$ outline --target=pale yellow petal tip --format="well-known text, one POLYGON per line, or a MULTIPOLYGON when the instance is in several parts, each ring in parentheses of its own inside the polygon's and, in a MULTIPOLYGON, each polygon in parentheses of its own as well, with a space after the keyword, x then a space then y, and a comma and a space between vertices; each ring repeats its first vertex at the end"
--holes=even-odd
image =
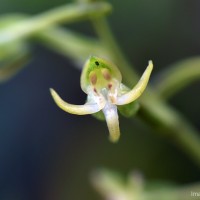
POLYGON ((110 134, 109 138, 110 142, 115 143, 117 143, 119 141, 120 135, 112 135, 110 134))
POLYGON ((153 61, 151 60, 149 60, 148 65, 148 69, 149 67, 152 71, 153 67, 153 61))
POLYGON ((52 97, 55 102, 57 103, 56 100, 56 98, 58 95, 54 89, 52 88, 49 89, 52 97))
POLYGON ((54 96, 56 92, 55 91, 53 88, 49 88, 49 90, 52 96, 54 96))
POLYGON ((60 107, 61 107, 61 101, 62 101, 56 91, 52 88, 49 89, 52 97, 55 103, 60 107))

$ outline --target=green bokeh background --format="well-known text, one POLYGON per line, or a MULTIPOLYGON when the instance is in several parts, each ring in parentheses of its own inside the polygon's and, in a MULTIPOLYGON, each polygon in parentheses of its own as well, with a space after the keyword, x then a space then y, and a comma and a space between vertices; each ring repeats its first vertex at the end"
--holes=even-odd
MULTIPOLYGON (((93 169, 104 167, 118 171, 125 175, 133 170, 139 170, 147 180, 157 180, 170 181, 180 184, 191 183, 199 180, 200 174, 198 169, 187 156, 168 140, 159 136, 150 128, 138 119, 132 120, 126 119, 120 116, 120 122, 122 134, 119 144, 113 145, 107 139, 107 128, 105 123, 98 121, 90 116, 75 116, 67 114, 57 108, 49 95, 48 88, 54 86, 64 98, 73 103, 84 103, 85 96, 80 89, 79 82, 80 71, 74 68, 74 63, 39 44, 35 43, 32 46, 33 58, 31 63, 11 80, 0 85, 0 126, 1 147, 0 182, 2 186, 0 192, 0 199, 4 200, 11 199, 75 200, 84 199, 101 199, 91 186, 89 176, 93 169)), ((138 0, 130 1, 112 0, 108 1, 113 5, 113 12, 108 18, 112 29, 125 55, 141 74, 149 59, 153 60, 155 66, 151 81, 153 85, 153 80, 159 72, 166 69, 169 65, 186 58, 200 54, 200 26, 199 22, 200 14, 200 2, 196 0, 138 0)), ((197 81, 179 93, 171 99, 170 103, 185 115, 196 127, 200 128, 199 120, 200 100, 199 89, 200 85, 197 81)), ((71 2, 62 0, 0 0, 0 14, 7 14, 12 12, 34 14, 71 2)), ((72 29, 91 36, 96 36, 91 26, 87 21, 66 26, 72 29)))

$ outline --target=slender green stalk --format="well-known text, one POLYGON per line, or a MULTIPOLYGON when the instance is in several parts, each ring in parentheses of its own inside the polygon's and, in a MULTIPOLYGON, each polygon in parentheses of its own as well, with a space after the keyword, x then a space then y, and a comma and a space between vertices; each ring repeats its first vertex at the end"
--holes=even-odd
POLYGON ((69 30, 65 28, 57 27, 51 27, 41 32, 36 35, 35 34, 35 39, 39 40, 42 43, 55 51, 56 51, 70 58, 79 63, 78 67, 82 67, 84 62, 88 57, 89 55, 94 54, 100 56, 106 56, 108 53, 100 42, 95 39, 90 38, 69 30))
POLYGON ((118 45, 105 18, 103 17, 95 17, 97 18, 92 18, 91 20, 95 30, 98 36, 104 45, 105 47, 109 52, 109 54, 112 59, 117 65, 121 72, 124 78, 125 77, 127 78, 123 80, 125 81, 124 82, 129 85, 131 85, 134 83, 136 83, 138 77, 137 76, 134 70, 127 61, 127 60, 121 51, 118 45))
POLYGON ((190 157, 200 166, 200 136, 197 130, 191 125, 189 123, 186 119, 173 108, 159 98, 158 95, 149 89, 148 89, 144 95, 141 99, 141 107, 138 113, 138 116, 152 127, 161 135, 171 140, 174 144, 178 146, 190 157))
POLYGON ((155 79, 160 82, 155 84, 155 88, 157 92, 162 98, 167 99, 169 98, 180 90, 196 80, 200 79, 200 57, 193 57, 174 64, 168 68, 157 78, 155 79))
POLYGON ((70 5, 65 5, 36 16, 29 19, 23 19, 25 20, 19 22, 0 31, 0 46, 4 44, 11 43, 16 40, 23 39, 36 33, 52 25, 54 25, 60 23, 68 23, 89 18, 93 16, 99 16, 103 15, 111 10, 111 5, 105 2, 96 2, 98 3, 78 4, 75 3, 70 5))

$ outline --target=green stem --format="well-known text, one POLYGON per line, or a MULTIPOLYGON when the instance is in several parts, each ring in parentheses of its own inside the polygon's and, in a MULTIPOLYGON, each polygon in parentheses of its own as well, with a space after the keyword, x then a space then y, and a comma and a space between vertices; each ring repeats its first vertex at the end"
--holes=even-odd
POLYGON ((156 77, 157 83, 159 80, 159 83, 155 84, 155 88, 157 91, 158 95, 159 95, 163 98, 167 99, 171 97, 180 90, 182 89, 196 80, 200 79, 200 57, 193 57, 195 58, 190 58, 174 64, 175 65, 170 66, 166 71, 157 78, 156 77))
POLYGON ((138 115, 141 119, 145 121, 156 130, 160 134, 165 137, 169 139, 178 146, 190 157, 200 166, 200 137, 198 131, 194 129, 185 118, 174 109, 166 103, 160 99, 158 95, 149 88, 148 89, 143 96, 140 101, 141 103, 141 107, 138 113, 138 115))
POLYGON ((41 32, 36 35, 35 34, 35 39, 39 40, 42 43, 52 49, 62 54, 71 58, 77 62, 81 64, 77 66, 82 67, 84 62, 88 57, 89 55, 93 54, 101 56, 106 56, 108 53, 99 41, 96 40, 82 35, 72 31, 59 27, 51 27, 41 32))
POLYGON ((98 17, 91 19, 92 23, 97 34, 107 50, 109 51, 109 54, 112 60, 116 63, 122 74, 122 76, 126 77, 126 79, 124 80, 126 84, 131 85, 133 85, 135 82, 136 84, 137 76, 134 70, 127 61, 127 60, 121 51, 118 45, 105 18, 103 17, 98 17))
POLYGON ((0 46, 20 39, 28 37, 52 25, 54 25, 60 23, 68 23, 89 18, 93 16, 99 16, 103 15, 111 10, 111 8, 110 4, 103 2, 96 2, 98 3, 78 4, 74 3, 74 4, 63 6, 57 8, 36 16, 29 19, 26 19, 8 27, 0 32, 0 46))

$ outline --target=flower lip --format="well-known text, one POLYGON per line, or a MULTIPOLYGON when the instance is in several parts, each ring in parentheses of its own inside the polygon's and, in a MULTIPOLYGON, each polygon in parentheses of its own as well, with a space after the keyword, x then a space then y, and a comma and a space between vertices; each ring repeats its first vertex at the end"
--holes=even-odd
POLYGON ((119 140, 120 134, 119 122, 117 110, 117 106, 113 104, 107 103, 103 109, 103 111, 107 124, 109 131, 109 135, 110 141, 115 143, 119 140))

